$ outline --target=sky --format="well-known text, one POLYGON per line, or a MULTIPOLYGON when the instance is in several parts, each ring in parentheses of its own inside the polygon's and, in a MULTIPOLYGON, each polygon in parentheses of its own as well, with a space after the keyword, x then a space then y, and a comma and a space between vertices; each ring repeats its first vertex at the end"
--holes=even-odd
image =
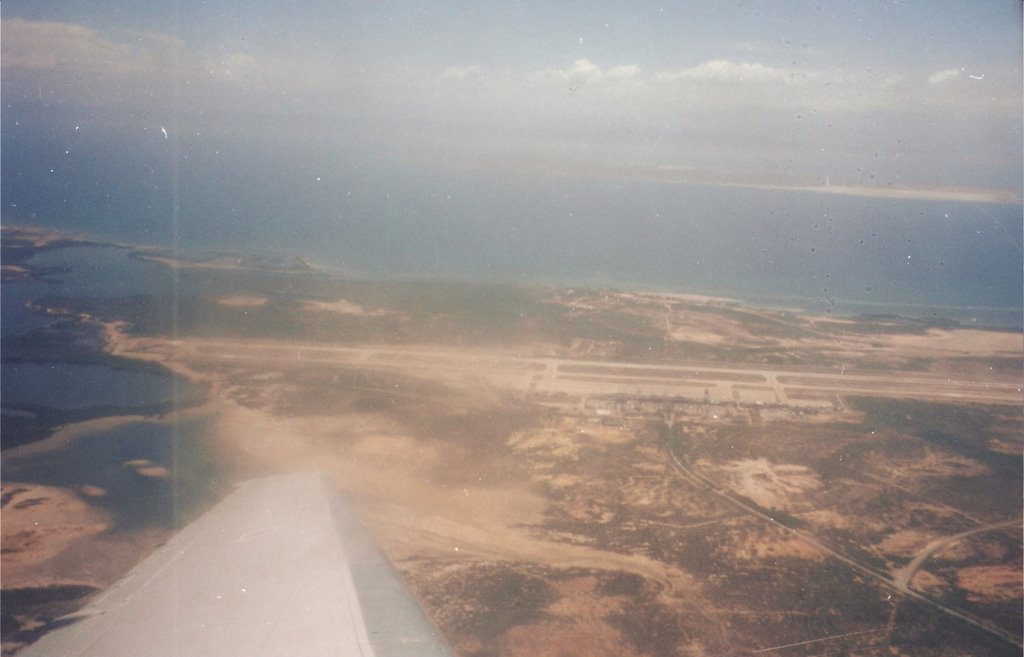
POLYGON ((309 2, 297 7, 284 3, 185 0, 161 3, 8 0, 1 15, 4 105, 89 108, 92 118, 158 136, 171 131, 288 141, 298 131, 343 148, 357 144, 415 164, 514 172, 525 168, 610 179, 678 180, 727 185, 817 188, 833 193, 1019 200, 1021 175, 1021 9, 1017 2, 747 2, 629 3, 607 2, 309 2))

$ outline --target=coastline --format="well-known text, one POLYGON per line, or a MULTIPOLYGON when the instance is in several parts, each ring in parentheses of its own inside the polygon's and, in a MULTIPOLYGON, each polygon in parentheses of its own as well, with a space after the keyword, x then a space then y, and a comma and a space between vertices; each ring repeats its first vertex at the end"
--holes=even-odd
MULTIPOLYGON (((912 300, 853 298, 823 293, 819 296, 772 294, 746 289, 728 282, 711 289, 705 284, 684 284, 602 275, 584 274, 579 276, 543 275, 533 277, 492 275, 482 272, 478 274, 393 274, 362 272, 350 268, 325 265, 307 257, 223 251, 207 256, 176 257, 161 246, 110 241, 61 230, 27 226, 6 226, 2 229, 14 238, 23 230, 29 240, 39 241, 43 248, 81 245, 104 246, 126 250, 131 257, 165 266, 174 270, 202 270, 232 272, 262 272, 279 275, 323 276, 331 280, 368 282, 511 286, 530 288, 584 289, 664 296, 701 302, 732 303, 754 308, 824 315, 839 319, 854 319, 864 316, 886 315, 939 324, 953 322, 962 326, 984 330, 1024 331, 1024 306, 955 304, 912 300)), ((32 277, 34 272, 20 272, 10 282, 32 277)), ((21 261, 6 264, 22 267, 21 261)))

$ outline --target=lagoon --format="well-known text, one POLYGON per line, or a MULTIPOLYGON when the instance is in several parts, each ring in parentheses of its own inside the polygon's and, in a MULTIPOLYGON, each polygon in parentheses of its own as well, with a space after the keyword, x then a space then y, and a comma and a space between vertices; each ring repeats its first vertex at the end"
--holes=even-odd
POLYGON ((23 406, 44 407, 67 411, 78 411, 92 408, 105 407, 127 410, 149 407, 174 401, 179 385, 173 376, 145 370, 114 367, 101 364, 80 364, 61 362, 26 363, 20 362, 3 362, 0 374, 0 395, 5 406, 23 406))

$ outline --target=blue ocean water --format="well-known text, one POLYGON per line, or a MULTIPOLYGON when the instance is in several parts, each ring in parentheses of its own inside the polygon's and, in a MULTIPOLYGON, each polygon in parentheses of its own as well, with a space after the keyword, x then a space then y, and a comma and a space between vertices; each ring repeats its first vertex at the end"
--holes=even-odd
MULTIPOLYGON (((30 259, 28 264, 46 273, 40 277, 2 282, 0 334, 6 339, 28 334, 49 324, 64 321, 63 316, 46 314, 34 301, 45 298, 48 305, 59 305, 61 298, 93 297, 168 296, 173 291, 172 271, 164 265, 133 258, 127 249, 83 244, 43 251, 30 259)), ((56 353, 50 359, 36 353, 32 362, 10 361, 5 349, 0 375, 0 399, 5 409, 28 406, 54 409, 63 412, 93 409, 126 412, 184 401, 193 402, 199 390, 167 371, 134 368, 131 363, 66 362, 56 353)))
POLYGON ((40 277, 4 282, 0 296, 0 326, 5 337, 23 334, 42 327, 55 319, 33 309, 33 301, 43 298, 58 300, 62 297, 102 297, 144 295, 170 295, 174 287, 171 272, 167 267, 132 257, 129 250, 107 246, 77 245, 40 252, 29 261, 32 267, 44 269, 46 273, 40 277))
MULTIPOLYGON (((116 530, 180 524, 215 497, 219 482, 216 465, 204 447, 207 430, 205 420, 185 418, 171 423, 157 419, 136 420, 111 428, 98 427, 87 430, 84 435, 42 452, 5 451, 3 471, 6 480, 76 488, 93 485, 106 493, 88 501, 113 513, 116 530)), ((106 361, 97 363, 67 362, 56 353, 49 359, 27 362, 4 360, 0 365, 0 401, 6 418, 54 410, 61 415, 132 414, 197 402, 203 389, 166 371, 106 361)), ((3 311, 0 320, 3 338, 22 335, 62 319, 37 312, 24 305, 32 299, 83 296, 97 297, 170 294, 171 270, 163 265, 132 258, 126 249, 80 245, 41 252, 29 261, 33 267, 46 267, 45 278, 7 281, 2 284, 3 311)), ((16 433, 7 436, 15 446, 22 442, 16 433)))
POLYGON ((106 494, 100 497, 90 497, 87 501, 112 513, 116 531, 149 527, 173 527, 183 524, 205 505, 216 498, 225 481, 208 447, 207 435, 209 430, 206 420, 185 418, 172 423, 147 420, 132 421, 110 429, 94 429, 52 450, 5 456, 4 475, 7 480, 78 489, 84 486, 100 487, 106 494), (140 465, 158 469, 147 475, 136 469, 140 465))
POLYGON ((5 222, 47 225, 102 239, 166 247, 188 255, 227 251, 307 258, 322 266, 365 277, 450 279, 609 286, 714 294, 839 314, 870 312, 947 317, 974 324, 1021 327, 1024 224, 1021 205, 857 197, 803 192, 656 182, 620 173, 616 179, 555 174, 495 163, 493 167, 460 168, 457 163, 410 163, 375 151, 371 145, 339 144, 291 134, 274 143, 224 134, 183 135, 173 158, 165 140, 128 140, 97 130, 74 131, 53 118, 40 133, 5 131, 2 201, 5 222), (46 153, 71 151, 54 168, 46 153))
POLYGON ((171 376, 148 371, 120 369, 98 364, 77 364, 60 362, 12 363, 4 362, 0 367, 0 397, 5 405, 22 405, 41 406, 66 410, 79 410, 97 407, 112 407, 128 409, 172 402, 175 394, 175 384, 171 376))
MULTIPOLYGON (((420 203, 431 196, 420 176, 404 187, 397 183, 384 194, 391 200, 372 221, 330 222, 315 214, 291 221, 258 224, 243 240, 231 234, 210 235, 211 226, 182 217, 179 241, 148 240, 193 255, 225 250, 306 257, 321 265, 371 277, 456 279, 605 286, 725 295, 764 304, 796 307, 842 315, 868 312, 951 318, 972 324, 1020 327, 1022 299, 1021 219, 1019 206, 855 198, 770 191, 636 183, 627 189, 592 180, 524 180, 510 186, 507 180, 477 180, 446 201, 445 209, 420 203)), ((95 273, 63 293, 89 293, 89 285, 160 285, 159 275, 123 257, 111 259, 92 249, 62 256, 95 273)), ((91 234, 101 237, 143 241, 150 235, 103 230, 102 217, 91 234)), ((371 215, 368 206, 357 214, 371 215)))
POLYGON ((133 257, 130 250, 106 246, 79 245, 40 253, 33 257, 30 262, 33 267, 43 267, 52 272, 46 277, 50 282, 47 291, 53 296, 66 296, 71 297, 94 296, 166 295, 171 293, 173 286, 171 273, 167 267, 133 257))

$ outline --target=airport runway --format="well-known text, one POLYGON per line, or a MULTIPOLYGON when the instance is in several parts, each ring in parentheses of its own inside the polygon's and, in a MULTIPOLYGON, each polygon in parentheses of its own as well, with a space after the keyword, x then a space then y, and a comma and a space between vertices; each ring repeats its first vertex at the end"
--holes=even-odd
POLYGON ((908 371, 831 371, 815 368, 713 364, 680 364, 664 365, 525 356, 493 350, 418 347, 299 344, 286 342, 185 339, 171 342, 176 358, 220 359, 229 361, 331 365, 387 370, 420 371, 483 379, 494 385, 540 399, 626 396, 652 398, 680 398, 689 400, 787 406, 801 408, 832 407, 838 395, 856 395, 927 400, 1010 404, 1021 405, 1024 398, 1020 380, 952 378, 908 371))

